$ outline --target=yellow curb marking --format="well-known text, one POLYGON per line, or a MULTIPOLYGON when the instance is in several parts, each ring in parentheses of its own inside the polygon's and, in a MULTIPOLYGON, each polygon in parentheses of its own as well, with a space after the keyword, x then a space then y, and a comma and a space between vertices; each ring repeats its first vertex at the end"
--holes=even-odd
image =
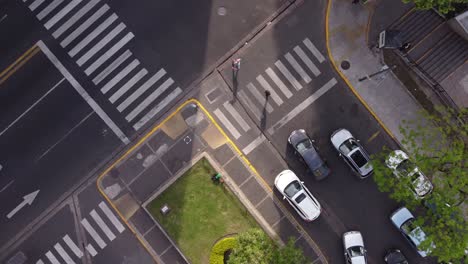
POLYGON ((0 73, 0 85, 4 83, 7 79, 19 69, 29 60, 36 54, 40 51, 40 50, 37 45, 34 45, 21 56, 13 63, 8 67, 0 73))
POLYGON ((380 133, 380 131, 378 131, 374 133, 367 141, 367 143, 368 143, 375 139, 380 133))

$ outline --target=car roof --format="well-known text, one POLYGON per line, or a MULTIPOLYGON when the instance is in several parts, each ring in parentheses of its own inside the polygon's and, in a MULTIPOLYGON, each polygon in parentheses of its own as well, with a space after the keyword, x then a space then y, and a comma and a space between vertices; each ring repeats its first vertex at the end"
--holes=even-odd
POLYGON ((401 207, 395 211, 394 212, 390 217, 391 221, 398 227, 396 228, 401 228, 401 227, 404 223, 410 219, 413 219, 414 217, 409 210, 405 207, 401 207))
POLYGON ((306 216, 309 219, 315 219, 319 216, 321 212, 321 208, 320 205, 309 192, 305 191, 306 187, 302 186, 305 188, 292 198, 294 200, 300 193, 304 193, 307 197, 304 199, 299 203, 298 204, 302 211, 306 216))
POLYGON ((355 257, 351 257, 351 260, 352 264, 366 264, 366 260, 365 256, 357 256, 355 257))
POLYGON ((345 141, 353 137, 352 134, 347 130, 342 128, 337 130, 331 135, 331 138, 330 138, 333 145, 338 149, 341 144, 345 141))

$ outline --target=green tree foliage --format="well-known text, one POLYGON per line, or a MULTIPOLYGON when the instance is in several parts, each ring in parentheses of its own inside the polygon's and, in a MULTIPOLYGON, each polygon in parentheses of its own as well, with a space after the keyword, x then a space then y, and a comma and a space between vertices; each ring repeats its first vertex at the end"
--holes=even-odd
POLYGON ((384 147, 380 153, 372 156, 374 171, 374 180, 381 191, 390 193, 390 197, 399 202, 403 203, 411 210, 417 213, 418 222, 423 223, 423 229, 428 236, 428 238, 423 245, 427 247, 433 242, 436 247, 431 254, 438 257, 439 261, 447 262, 451 260, 457 260, 463 257, 468 246, 468 233, 467 212, 461 209, 466 207, 466 195, 468 191, 468 124, 461 120, 468 120, 468 108, 457 113, 447 109, 438 109, 439 114, 422 114, 423 118, 403 123, 400 130, 404 138, 402 142, 406 152, 411 156, 412 163, 420 169, 432 182, 434 186, 433 192, 422 200, 416 198, 411 189, 412 181, 410 177, 395 177, 390 169, 386 166, 385 161, 392 150, 384 147))
POLYGON ((248 263, 263 264, 302 264, 306 262, 301 250, 295 247, 293 240, 290 240, 285 247, 278 247, 261 229, 251 229, 238 235, 237 240, 237 244, 233 249, 228 261, 228 264, 244 264, 248 263))
POLYGON ((468 0, 403 0, 404 3, 414 2, 416 7, 416 8, 425 10, 428 9, 433 8, 437 9, 440 13, 445 14, 449 12, 454 10, 454 5, 457 4, 468 4, 468 0))

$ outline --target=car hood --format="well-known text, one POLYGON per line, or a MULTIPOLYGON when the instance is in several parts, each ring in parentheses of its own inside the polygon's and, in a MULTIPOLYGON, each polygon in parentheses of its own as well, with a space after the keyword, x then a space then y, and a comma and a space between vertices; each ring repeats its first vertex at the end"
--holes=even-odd
POLYGON ((417 173, 419 175, 412 183, 414 189, 416 193, 419 197, 422 197, 426 195, 432 191, 433 187, 432 183, 431 183, 427 177, 420 172, 418 168, 414 168, 416 169, 411 173, 411 176, 417 173))
POLYGON ((295 180, 299 180, 295 174, 290 170, 283 170, 275 179, 274 185, 281 191, 279 192, 284 192, 284 190, 287 186, 289 184, 293 181, 295 180))
POLYGON ((354 264, 365 264, 367 263, 366 260, 365 256, 355 256, 357 257, 352 257, 351 259, 351 263, 354 264))
POLYGON ((356 231, 352 231, 345 233, 343 236, 344 242, 346 246, 346 248, 349 248, 355 246, 360 246, 364 247, 364 245, 362 237, 360 233, 356 231))
POLYGON ((405 160, 409 159, 408 155, 404 152, 400 150, 396 150, 392 152, 391 152, 385 161, 386 164, 390 169, 395 170, 399 164, 405 160))
POLYGON ((288 140, 292 145, 295 145, 300 142, 308 138, 305 133, 300 130, 296 130, 292 132, 289 137, 288 140))
POLYGON ((403 223, 404 223, 408 220, 414 218, 414 217, 409 210, 405 207, 400 207, 402 208, 397 209, 391 216, 390 218, 394 225, 395 225, 399 230, 403 223))
POLYGON ((331 137, 331 141, 333 145, 337 150, 341 144, 345 141, 351 138, 353 138, 352 134, 347 130, 345 129, 338 129, 333 133, 331 137))

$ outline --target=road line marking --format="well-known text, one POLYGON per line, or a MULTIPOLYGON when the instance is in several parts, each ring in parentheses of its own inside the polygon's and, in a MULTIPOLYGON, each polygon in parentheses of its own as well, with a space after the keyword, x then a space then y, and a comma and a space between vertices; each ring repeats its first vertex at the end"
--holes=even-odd
POLYGON ((129 139, 125 135, 122 131, 110 118, 98 104, 94 100, 78 82, 62 64, 58 59, 41 40, 36 44, 40 47, 42 51, 55 66, 75 89, 83 98, 98 115, 109 127, 116 135, 117 137, 121 139, 124 144, 130 143, 129 139))
POLYGON ((258 146, 266 140, 267 140, 265 136, 262 133, 260 136, 255 139, 245 147, 244 148, 242 151, 245 155, 247 155, 252 151, 258 146))
POLYGON ((123 53, 109 65, 102 71, 92 80, 95 85, 99 84, 105 78, 118 67, 132 55, 132 52, 129 50, 127 50, 123 53))
POLYGON ((145 69, 142 69, 129 80, 111 96, 109 99, 110 102, 113 103, 117 100, 130 89, 148 73, 149 72, 145 69))
POLYGON ((69 4, 62 9, 54 16, 48 21, 44 24, 44 28, 49 29, 53 26, 66 15, 82 1, 80 0, 72 0, 69 4))
POLYGON ((298 91, 303 88, 301 84, 300 83, 284 65, 281 61, 277 60, 274 64, 285 77, 297 91, 298 91))
POLYGON ((90 244, 89 244, 87 245, 86 245, 85 249, 86 247, 86 249, 91 255, 93 257, 97 255, 97 252, 94 247, 90 244))
POLYGON ((111 41, 121 32, 126 28, 125 24, 124 23, 120 23, 98 42, 84 54, 75 62, 80 66, 81 66, 85 63, 93 56, 99 51, 103 48, 111 41))
POLYGON ((380 131, 378 131, 374 133, 367 141, 367 143, 368 143, 375 139, 380 133, 380 131))
POLYGON ((82 258, 83 257, 83 253, 78 247, 72 240, 69 236, 68 234, 63 237, 63 240, 72 251, 78 258, 82 258))
POLYGON ((49 251, 45 254, 46 256, 52 264, 60 264, 60 262, 58 260, 51 251, 49 251))
POLYGON ((30 6, 29 4, 29 8, 32 12, 33 11, 45 1, 46 0, 35 0, 30 6))
POLYGON ((236 121, 241 127, 246 133, 250 129, 250 127, 241 116, 237 110, 228 102, 226 100, 223 105, 226 109, 236 121))
POLYGON ((40 20, 41 20, 45 17, 59 5, 65 0, 55 0, 51 3, 40 12, 36 17, 40 20))
POLYGON ((92 64, 85 70, 85 72, 88 76, 92 73, 100 66, 119 50, 132 39, 133 39, 134 35, 133 33, 129 32, 117 43, 111 48, 92 64))
POLYGON ((321 63, 326 60, 325 59, 324 57, 311 41, 307 38, 306 37, 303 41, 304 45, 308 48, 320 63, 321 63))
POLYGON ((114 13, 113 13, 102 23, 97 27, 89 34, 74 47, 67 53, 72 57, 73 57, 79 52, 93 40, 106 29, 115 21, 117 20, 118 16, 114 13))
POLYGON ((61 46, 65 48, 66 47, 96 21, 102 16, 110 9, 108 5, 106 4, 103 6, 97 11, 92 15, 77 28, 71 33, 61 42, 60 43, 61 46))
POLYGON ((319 69, 317 67, 310 59, 305 53, 299 46, 297 46, 292 49, 296 52, 296 53, 306 65, 316 77, 321 73, 319 69))
POLYGON ((0 20, 0 22, 1 22, 9 16, 6 14, 3 16, 2 17, 0 20))
POLYGON ((224 113, 219 110, 219 108, 218 108, 213 112, 221 122, 227 129, 235 139, 238 139, 241 135, 231 122, 230 122, 224 114, 224 113))
POLYGON ((101 229, 103 231, 110 241, 113 241, 116 237, 112 231, 111 231, 107 225, 95 210, 93 209, 90 213, 91 217, 93 218, 96 223, 101 229))
POLYGON ((75 264, 75 263, 71 258, 69 255, 59 243, 56 243, 54 246, 54 247, 58 253, 67 264, 75 264))
POLYGON ((262 75, 258 75, 256 78, 265 91, 267 90, 269 91, 272 98, 279 107, 283 102, 283 101, 276 92, 269 84, 264 78, 262 75))
POLYGON ((174 82, 172 78, 169 78, 147 97, 136 107, 126 116, 126 120, 128 121, 132 121, 135 117, 145 109, 157 98, 171 86, 174 82))
POLYGON ((104 213, 107 217, 109 219, 119 232, 120 233, 122 233, 125 229, 125 228, 116 217, 105 203, 106 202, 100 202, 99 206, 104 213))
POLYGON ((160 102, 141 119, 132 127, 136 130, 138 130, 142 127, 162 109, 165 107, 174 99, 180 94, 182 93, 182 90, 178 87, 173 91, 160 102))
POLYGON ((300 113, 334 86, 337 82, 335 78, 333 78, 330 80, 318 90, 313 94, 306 99, 297 106, 290 112, 282 118, 271 127, 268 130, 268 134, 273 135, 275 131, 276 131, 282 127, 300 113))
POLYGON ((90 224, 86 218, 85 218, 81 220, 82 227, 83 226, 90 236, 91 236, 101 249, 104 249, 107 245, 104 241, 96 231, 90 224))
POLYGON ((80 18, 92 9, 100 0, 91 0, 77 12, 54 32, 53 32, 52 36, 56 39, 61 36, 64 32, 77 22, 80 18))
POLYGON ((282 81, 271 68, 267 68, 265 71, 267 74, 280 89, 287 98, 289 99, 292 95, 291 91, 290 91, 282 81))
POLYGON ((260 104, 261 105, 265 106, 265 101, 266 103, 266 109, 268 113, 270 113, 274 110, 269 102, 266 102, 266 98, 265 95, 262 95, 255 86, 254 84, 250 83, 248 85, 247 83, 248 92, 249 90, 252 94, 260 104))
POLYGON ((6 73, 5 76, 2 77, 0 81, 0 85, 2 84, 10 77, 28 61, 41 50, 34 46, 35 48, 25 57, 20 57, 21 61, 16 61, 6 69, 2 72, 2 76, 5 72, 6 73))
POLYGON ((241 99, 247 104, 247 106, 257 119, 260 121, 263 115, 261 110, 256 107, 256 106, 250 99, 242 89, 238 94, 241 99))
POLYGON ((40 259, 35 263, 38 264, 44 264, 44 262, 40 259))
POLYGON ((64 77, 62 80, 61 80, 50 89, 27 109, 18 117, 12 122, 1 132, 0 131, 0 136, 1 136, 10 128, 15 124, 24 116, 30 111, 39 103, 49 94, 57 88, 65 79, 64 77))
POLYGON ((138 59, 135 59, 117 74, 107 83, 101 88, 101 92, 104 94, 108 92, 110 90, 119 82, 124 78, 140 64, 140 63, 138 59))
POLYGON ((166 72, 162 67, 160 70, 149 79, 134 92, 121 103, 117 108, 118 111, 121 112, 124 110, 140 96, 152 86, 166 74, 166 72))
POLYGON ((310 83, 311 79, 309 76, 299 64, 289 52, 284 55, 286 59, 290 64, 296 71, 306 83, 310 83))
POLYGON ((11 180, 10 182, 3 187, 0 191, 0 193, 7 189, 14 181, 15 180, 11 180))

